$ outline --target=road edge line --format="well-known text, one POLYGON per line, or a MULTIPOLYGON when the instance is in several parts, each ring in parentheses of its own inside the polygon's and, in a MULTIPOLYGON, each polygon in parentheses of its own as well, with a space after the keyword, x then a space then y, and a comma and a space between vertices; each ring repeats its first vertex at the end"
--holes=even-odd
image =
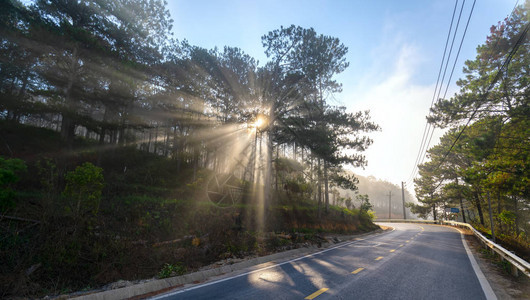
POLYGON ((345 247, 359 242, 364 240, 368 237, 375 235, 379 235, 389 233, 385 231, 379 232, 376 231, 363 234, 356 238, 352 241, 347 241, 343 242, 336 246, 332 247, 316 252, 311 253, 291 259, 265 267, 249 271, 239 274, 228 277, 215 280, 208 282, 200 283, 187 288, 178 289, 178 287, 174 287, 178 290, 174 290, 160 294, 150 298, 150 299, 154 300, 161 299, 179 294, 204 287, 212 285, 233 279, 276 267, 296 261, 311 257, 339 248, 345 247))
POLYGON ((477 262, 466 241, 463 233, 460 229, 456 228, 452 228, 459 231, 462 242, 465 249, 474 271, 485 295, 487 300, 497 300, 497 297, 488 281, 477 262))

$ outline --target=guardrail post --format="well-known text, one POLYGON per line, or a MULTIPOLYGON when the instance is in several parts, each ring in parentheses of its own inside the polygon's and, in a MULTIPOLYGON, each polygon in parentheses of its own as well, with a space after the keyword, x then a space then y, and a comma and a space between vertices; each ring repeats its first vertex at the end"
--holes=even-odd
POLYGON ((515 277, 518 277, 519 275, 518 268, 514 265, 510 263, 511 274, 515 277))

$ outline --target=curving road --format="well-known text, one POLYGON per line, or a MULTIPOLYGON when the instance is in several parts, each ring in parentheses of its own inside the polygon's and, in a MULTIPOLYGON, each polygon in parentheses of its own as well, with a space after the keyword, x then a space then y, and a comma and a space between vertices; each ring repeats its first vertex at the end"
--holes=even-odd
POLYGON ((480 271, 476 272, 466 250, 459 232, 452 228, 433 225, 392 223, 392 224, 379 223, 383 225, 394 227, 392 231, 381 234, 373 235, 310 255, 249 272, 173 291, 157 297, 156 299, 339 299, 495 299, 495 296, 480 271))

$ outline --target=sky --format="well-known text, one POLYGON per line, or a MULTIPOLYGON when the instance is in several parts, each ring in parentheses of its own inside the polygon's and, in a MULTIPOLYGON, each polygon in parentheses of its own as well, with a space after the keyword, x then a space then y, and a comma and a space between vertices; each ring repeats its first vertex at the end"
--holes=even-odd
MULTIPOLYGON (((365 153, 369 164, 364 168, 350 169, 360 175, 371 176, 397 184, 409 179, 416 160, 433 95, 456 0, 375 1, 276 0, 261 1, 243 0, 208 1, 204 0, 169 0, 168 7, 174 22, 174 37, 180 40, 187 39, 190 44, 210 49, 216 47, 221 49, 225 46, 238 47, 264 65, 267 60, 261 42, 261 36, 281 26, 287 27, 292 24, 306 28, 313 27, 317 33, 337 37, 350 50, 346 56, 351 66, 335 78, 343 84, 343 92, 328 100, 331 104, 346 106, 348 111, 369 110, 373 121, 381 126, 381 131, 369 135, 375 141, 365 153)), ((462 75, 462 70, 465 60, 475 59, 477 45, 484 43, 491 27, 509 15, 517 0, 477 0, 473 12, 456 66, 454 75, 449 83, 447 97, 452 96, 458 89, 455 83, 462 75)), ((474 0, 466 0, 464 7, 443 89, 445 90, 452 65, 474 0)), ((436 130, 431 145, 435 145, 443 132, 436 130)), ((455 20, 455 26, 463 0, 459 0, 455 20)), ((407 190, 413 190, 410 183, 407 190)))

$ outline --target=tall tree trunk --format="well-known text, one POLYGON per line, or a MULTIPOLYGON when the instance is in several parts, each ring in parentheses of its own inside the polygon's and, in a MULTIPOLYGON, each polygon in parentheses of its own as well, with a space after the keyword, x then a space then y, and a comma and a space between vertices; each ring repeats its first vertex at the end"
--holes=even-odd
MULTIPOLYGON (((318 212, 318 216, 320 220, 321 215, 322 193, 321 188, 322 190, 322 182, 321 161, 319 157, 318 162, 318 189, 319 197, 318 212)), ((320 77, 318 91, 318 95, 320 102, 320 111, 323 116, 325 110, 324 103, 322 88, 322 80, 320 77)), ((320 121, 319 127, 323 126, 322 122, 320 121)), ((324 170, 326 173, 326 166, 324 166, 324 170)), ((326 204, 326 212, 327 210, 327 202, 326 204)), ((329 199, 326 200, 329 201, 329 199)))
POLYGON ((501 197, 501 193, 499 190, 497 193, 497 201, 498 199, 497 208, 497 214, 500 215, 502 211, 501 197))
POLYGON ((76 112, 76 106, 72 97, 72 91, 74 83, 77 77, 78 55, 78 51, 77 47, 74 47, 71 60, 71 65, 70 76, 69 76, 65 91, 65 101, 66 111, 63 111, 62 115, 61 132, 61 137, 63 141, 66 145, 68 149, 71 149, 73 145, 73 141, 75 134, 75 124, 73 116, 76 112))
MULTIPOLYGON (((314 186, 314 176, 313 159, 314 159, 312 155, 309 155, 310 165, 310 167, 309 180, 312 187, 314 186)), ((313 190, 312 194, 313 198, 313 201, 316 201, 316 194, 313 190)))
POLYGON ((199 161, 199 154, 197 149, 195 145, 194 147, 193 152, 193 181, 195 181, 197 177, 197 173, 199 161))
POLYGON ((110 132, 110 143, 113 145, 115 145, 117 142, 118 131, 117 128, 113 128, 110 132))
POLYGON ((466 218, 464 209, 462 196, 461 191, 459 185, 458 177, 456 177, 455 180, 456 185, 458 189, 458 197, 460 205, 461 213, 462 211, 463 222, 466 223, 466 218))
MULTIPOLYGON (((24 97, 26 94, 27 85, 29 80, 29 72, 27 69, 24 73, 24 77, 22 86, 19 90, 17 97, 17 100, 20 104, 24 99, 24 97)), ((14 106, 11 111, 9 109, 6 117, 9 121, 10 120, 14 121, 18 123, 20 122, 21 112, 17 105, 14 106)), ((14 83, 15 79, 13 78, 12 84, 12 88, 14 88, 14 83)))
POLYGON ((118 145, 123 146, 125 145, 125 124, 123 120, 118 131, 118 145))
POLYGON ((477 207, 478 212, 480 221, 482 226, 486 225, 485 224, 484 221, 484 218, 480 201, 480 199, 478 191, 474 191, 475 206, 477 207))
POLYGON ((271 203, 271 196, 272 172, 272 156, 273 158, 272 152, 273 148, 272 139, 273 139, 272 135, 276 120, 276 115, 275 115, 278 104, 277 102, 272 105, 269 111, 268 117, 267 132, 266 160, 265 172, 264 185, 264 200, 266 209, 271 203))
POLYGON ((518 201, 516 196, 512 196, 512 197, 514 201, 514 208, 515 218, 514 223, 515 221, 515 231, 517 236, 519 236, 519 225, 518 227, 519 222, 519 218, 518 205, 518 201))
MULTIPOLYGON (((210 151, 206 150, 205 151, 205 157, 203 165, 203 168, 207 169, 209 167, 210 163, 210 151)), ((244 178, 243 178, 244 180, 246 179, 244 178)))
POLYGON ((324 161, 324 182, 325 188, 324 192, 325 202, 325 212, 328 213, 329 209, 329 191, 328 172, 328 163, 324 161))
POLYGON ((168 157, 169 153, 169 148, 170 132, 170 126, 166 127, 165 145, 164 154, 165 157, 168 157))
POLYGON ((99 139, 98 143, 100 147, 98 149, 96 165, 101 166, 101 162, 103 155, 104 151, 104 147, 103 146, 105 142, 105 140, 107 129, 105 125, 107 121, 108 115, 108 108, 104 107, 103 119, 101 123, 99 135, 99 139))
POLYGON ((465 223, 467 223, 464 209, 463 202, 463 201, 461 197, 459 197, 460 209, 462 213, 463 221, 465 223))
POLYGON ((157 150, 158 140, 158 125, 157 123, 155 129, 154 144, 154 148, 153 152, 154 154, 158 154, 157 152, 158 148, 157 150))
POLYGON ((61 116, 63 116, 61 126, 61 139, 65 142, 67 149, 71 149, 73 145, 73 141, 75 134, 75 123, 72 116, 71 117, 70 112, 66 112, 61 116))
POLYGON ((147 148, 147 152, 149 153, 151 152, 151 148, 152 132, 152 128, 149 128, 148 131, 148 137, 147 148))
MULTIPOLYGON (((276 195, 278 192, 278 167, 277 169, 278 165, 276 163, 275 174, 275 189, 276 195)), ((279 150, 277 145, 276 150, 276 162, 279 162, 278 161, 279 157, 279 150)))
POLYGON ((264 185, 264 199, 265 207, 268 208, 271 203, 271 199, 272 169, 272 139, 271 132, 269 129, 267 136, 266 157, 265 156, 266 162, 265 172, 264 185))
POLYGON ((103 119, 101 123, 99 139, 99 144, 100 146, 104 144, 105 140, 106 133, 107 129, 105 125, 103 125, 107 122, 108 116, 108 108, 106 107, 103 109, 105 110, 103 114, 103 119))
POLYGON ((318 185, 317 189, 318 193, 318 218, 320 221, 321 217, 322 197, 322 183, 321 164, 321 160, 322 159, 318 158, 318 168, 317 172, 318 180, 318 185))

